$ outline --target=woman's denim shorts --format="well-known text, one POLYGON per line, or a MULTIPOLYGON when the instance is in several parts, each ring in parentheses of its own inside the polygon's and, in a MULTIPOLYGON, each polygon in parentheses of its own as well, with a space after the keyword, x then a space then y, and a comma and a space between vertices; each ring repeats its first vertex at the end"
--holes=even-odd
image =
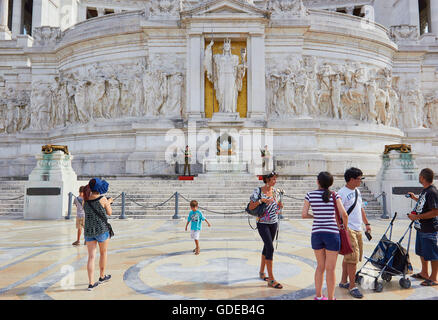
POLYGON ((86 242, 96 241, 98 242, 102 242, 106 241, 109 237, 109 233, 108 231, 104 233, 93 237, 84 237, 86 242))
POLYGON ((320 232, 316 232, 311 234, 311 245, 313 250, 317 250, 324 249, 331 251, 339 251, 340 249, 340 237, 339 233, 320 232))

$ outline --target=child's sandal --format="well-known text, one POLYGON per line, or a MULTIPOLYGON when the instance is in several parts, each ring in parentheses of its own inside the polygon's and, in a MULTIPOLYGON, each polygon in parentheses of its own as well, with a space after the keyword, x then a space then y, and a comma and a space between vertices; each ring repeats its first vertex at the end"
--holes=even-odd
POLYGON ((194 251, 195 255, 199 255, 200 251, 200 249, 195 249, 194 251))
POLYGON ((265 274, 264 272, 259 272, 259 275, 260 279, 265 280, 263 281, 267 281, 269 279, 265 274))

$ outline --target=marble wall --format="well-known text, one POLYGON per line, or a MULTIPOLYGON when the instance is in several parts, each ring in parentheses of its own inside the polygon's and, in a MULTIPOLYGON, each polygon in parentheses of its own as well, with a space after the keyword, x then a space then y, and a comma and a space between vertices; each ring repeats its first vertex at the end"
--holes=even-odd
POLYGON ((370 174, 378 173, 384 144, 411 143, 419 166, 426 165, 438 169, 437 152, 438 113, 437 76, 438 60, 427 50, 436 44, 431 35, 420 37, 415 26, 409 25, 394 26, 389 29, 373 22, 365 24, 362 18, 346 14, 306 8, 300 0, 289 1, 271 0, 265 3, 258 1, 253 4, 236 0, 214 1, 182 7, 175 1, 154 0, 144 9, 103 16, 80 22, 66 29, 45 26, 34 29, 33 37, 23 36, 0 43, 0 176, 26 176, 34 164, 34 156, 45 143, 67 144, 75 158, 73 166, 79 175, 96 173, 106 175, 173 174, 175 169, 165 162, 164 152, 169 144, 165 134, 173 128, 188 132, 188 121, 195 121, 198 128, 218 130, 218 126, 251 130, 263 128, 273 130, 273 151, 284 174, 301 175, 314 174, 316 170, 328 169, 341 174, 346 166, 355 165, 367 168, 370 174), (228 37, 233 41, 246 41, 248 53, 248 118, 244 121, 216 124, 205 118, 204 105, 203 42, 212 36, 219 40, 228 37))

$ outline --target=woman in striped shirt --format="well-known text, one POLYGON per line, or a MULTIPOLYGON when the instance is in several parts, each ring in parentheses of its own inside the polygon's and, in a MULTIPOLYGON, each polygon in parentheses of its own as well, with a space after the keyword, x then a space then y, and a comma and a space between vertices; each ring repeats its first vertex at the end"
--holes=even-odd
POLYGON ((317 179, 318 190, 312 191, 306 195, 302 212, 302 218, 307 218, 314 219, 312 229, 311 245, 314 251, 317 262, 317 268, 315 272, 315 283, 316 293, 315 300, 327 300, 322 293, 322 288, 324 276, 324 272, 326 272, 326 279, 328 296, 328 300, 334 300, 335 282, 335 269, 338 253, 340 249, 340 239, 338 223, 336 218, 333 197, 335 197, 338 210, 342 216, 343 224, 348 226, 348 216, 340 198, 334 191, 333 195, 329 189, 333 182, 333 176, 328 172, 320 172, 317 179), (313 215, 308 213, 311 206, 313 215))
POLYGON ((265 202, 266 207, 263 215, 257 219, 257 229, 263 241, 264 245, 262 252, 260 269, 259 274, 260 278, 268 282, 268 286, 278 289, 282 289, 284 287, 275 280, 273 273, 273 259, 274 247, 273 242, 278 229, 278 215, 284 205, 279 201, 278 196, 274 188, 278 175, 275 171, 271 173, 263 176, 263 180, 266 186, 256 188, 250 198, 250 204, 249 209, 253 210, 258 206, 265 202), (265 266, 268 272, 268 278, 265 274, 265 266))

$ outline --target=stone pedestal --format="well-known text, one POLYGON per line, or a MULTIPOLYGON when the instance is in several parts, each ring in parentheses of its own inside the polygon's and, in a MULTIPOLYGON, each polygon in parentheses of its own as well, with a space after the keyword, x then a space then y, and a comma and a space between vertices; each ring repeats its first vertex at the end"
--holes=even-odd
POLYGON ((247 162, 240 160, 238 156, 234 155, 229 156, 227 155, 220 155, 213 159, 204 159, 204 172, 208 173, 211 172, 230 173, 228 172, 236 173, 240 173, 247 172, 247 162))
POLYGON ((37 165, 29 175, 29 179, 25 186, 24 219, 59 219, 65 217, 68 211, 68 197, 69 191, 78 196, 78 186, 77 176, 71 167, 72 156, 65 154, 61 151, 56 151, 50 154, 46 154, 42 153, 36 156, 37 161, 37 165))
POLYGON ((214 112, 212 116, 211 122, 218 122, 239 121, 240 119, 239 113, 235 112, 236 113, 217 112, 214 112))
MULTIPOLYGON (((410 212, 415 203, 410 199, 404 196, 409 192, 413 192, 417 195, 422 188, 422 187, 418 180, 418 168, 415 161, 415 156, 411 153, 403 153, 394 150, 382 155, 382 166, 374 186, 372 182, 366 182, 367 186, 377 195, 385 191, 386 199, 387 213, 392 217, 396 211, 399 216, 410 212)), ((378 201, 382 202, 382 197, 380 197, 378 201)))

